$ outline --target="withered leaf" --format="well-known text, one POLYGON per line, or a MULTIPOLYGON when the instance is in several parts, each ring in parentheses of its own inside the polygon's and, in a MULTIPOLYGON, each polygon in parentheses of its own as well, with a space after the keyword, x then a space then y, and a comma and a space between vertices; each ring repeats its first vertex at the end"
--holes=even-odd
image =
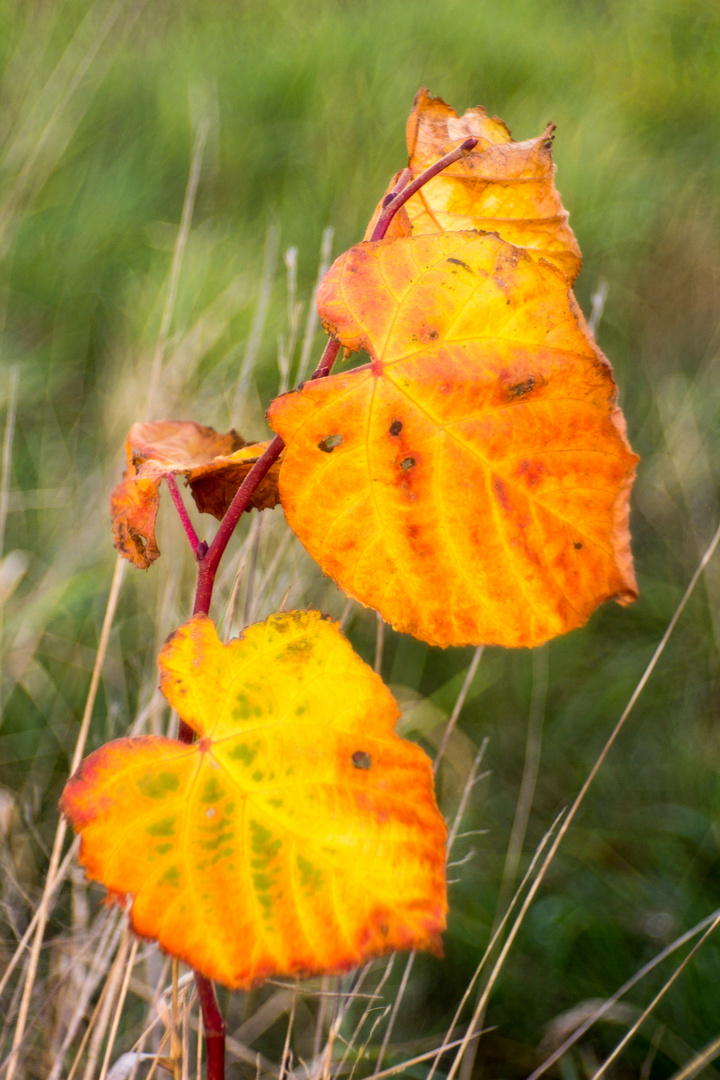
MULTIPOLYGON (((185 475, 200 510, 221 518, 246 475, 268 444, 247 444, 234 430, 222 435, 209 427, 190 421, 164 420, 134 424, 130 430, 125 445, 128 467, 122 481, 111 494, 111 510, 115 545, 122 555, 140 568, 147 568, 160 554, 156 541, 155 529, 162 479, 171 474, 185 475)), ((255 493, 249 507, 261 510, 278 504, 277 479, 279 466, 276 462, 255 493)))

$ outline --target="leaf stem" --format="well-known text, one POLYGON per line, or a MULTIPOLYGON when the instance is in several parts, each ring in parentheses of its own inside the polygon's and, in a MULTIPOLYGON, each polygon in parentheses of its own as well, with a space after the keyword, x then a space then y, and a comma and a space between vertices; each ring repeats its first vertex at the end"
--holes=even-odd
POLYGON ((207 1080, 225 1080, 225 1041, 227 1029, 227 1025, 221 1013, 213 983, 199 972, 195 971, 194 975, 196 987, 201 1007, 203 1022, 203 1029, 207 1054, 207 1080))
POLYGON ((340 350, 340 342, 333 339, 329 339, 317 368, 311 376, 309 381, 313 381, 328 376, 340 350))
POLYGON ((246 509, 255 491, 284 448, 284 442, 277 435, 248 473, 232 501, 221 523, 215 538, 203 557, 198 558, 199 569, 193 614, 209 614, 216 573, 223 554, 241 516, 246 509))
POLYGON ((439 173, 474 149, 478 142, 477 138, 472 137, 467 139, 458 147, 441 158, 417 176, 411 183, 407 184, 404 178, 408 170, 403 171, 393 191, 385 197, 383 208, 379 216, 370 239, 374 241, 383 239, 392 220, 399 209, 421 188, 439 173), (398 190, 400 183, 404 185, 398 190))
MULTIPOLYGON (((204 552, 196 550, 196 557, 199 565, 197 586, 193 614, 209 614, 215 578, 219 564, 237 524, 248 505, 252 496, 284 448, 284 441, 277 435, 263 454, 251 469, 234 497, 209 548, 204 552)), ((328 375, 340 349, 340 343, 331 339, 326 346, 319 364, 311 379, 323 378, 328 375)))
POLYGON ((168 472, 165 476, 165 478, 169 491, 194 554, 196 554, 200 542, 185 506, 174 475, 168 472))
MULTIPOLYGON (((209 614, 217 569, 231 537, 252 496, 285 447, 282 438, 276 436, 245 478, 233 499, 209 548, 199 541, 189 520, 174 477, 166 477, 173 499, 198 562, 198 579, 193 614, 209 614)), ((371 237, 373 241, 383 239, 394 216, 406 201, 436 175, 475 148, 479 139, 470 137, 458 147, 441 158, 408 184, 410 169, 403 170, 391 192, 385 198, 383 207, 371 237)), ((327 344, 317 368, 311 377, 311 381, 326 377, 330 372, 340 350, 340 343, 332 338, 327 344)), ((178 737, 190 742, 184 730, 185 725, 181 722, 178 737)))
MULTIPOLYGON (((209 614, 217 569, 238 522, 247 508, 254 493, 284 449, 284 441, 276 435, 264 453, 250 470, 234 497, 210 546, 199 540, 187 513, 174 476, 166 475, 168 487, 198 564, 198 575, 193 614, 209 614)), ((202 1012, 208 1063, 206 1080, 225 1080, 225 1039, 227 1027, 218 1004, 213 983, 195 970, 194 976, 202 1012)), ((371 238, 375 240, 383 238, 394 215, 407 200, 426 183, 446 167, 462 157, 476 146, 477 139, 469 138, 455 150, 445 156, 409 183, 410 169, 404 169, 393 189, 386 198, 371 238)), ((323 378, 329 374, 341 348, 340 342, 330 339, 311 380, 323 378)), ((177 738, 188 745, 194 741, 194 730, 180 719, 177 738)))
MULTIPOLYGON (((193 614, 209 614, 217 569, 234 530, 255 491, 284 448, 284 440, 276 436, 245 478, 228 509, 210 546, 199 540, 190 522, 174 477, 166 477, 171 494, 193 549, 199 567, 193 614)), ((227 1027, 219 1007, 213 983, 199 972, 193 971, 201 1008, 207 1057, 207 1080, 225 1080, 225 1040, 227 1027)), ((331 339, 327 344, 317 368, 311 378, 316 379, 328 375, 340 349, 340 343, 331 339)), ((192 727, 180 718, 178 729, 178 740, 189 745, 194 741, 195 733, 192 727)))

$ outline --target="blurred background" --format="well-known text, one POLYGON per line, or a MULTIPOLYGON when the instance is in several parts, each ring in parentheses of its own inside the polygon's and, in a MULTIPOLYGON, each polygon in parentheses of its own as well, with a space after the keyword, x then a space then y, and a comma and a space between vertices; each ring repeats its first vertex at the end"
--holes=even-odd
MULTIPOLYGON (((640 600, 628 610, 607 604, 584 628, 535 651, 484 650, 434 649, 385 629, 380 655, 375 615, 341 597, 289 536, 279 508, 243 525, 230 553, 216 612, 228 631, 275 611, 289 588, 289 607, 315 604, 341 618, 360 655, 375 660, 406 709, 402 730, 433 752, 464 688, 465 697, 438 781, 442 809, 453 819, 483 739, 488 743, 462 819, 455 871, 445 961, 419 957, 412 967, 384 1056, 384 1068, 437 1046, 528 861, 560 810, 571 803, 641 676, 720 520, 720 340, 720 7, 709 0, 342 0, 0 0, 0 424, 4 433, 0 495, 0 630, 3 653, 0 741, 1 968, 12 957, 41 897, 57 823, 57 802, 74 751, 115 569, 107 497, 123 471, 123 440, 132 421, 170 416, 265 438, 264 406, 319 357, 323 339, 312 318, 312 297, 320 266, 358 240, 390 176, 407 162, 403 128, 420 84, 461 111, 478 104, 507 121, 515 139, 527 139, 555 121, 556 182, 585 259, 575 293, 586 315, 595 307, 599 344, 613 362, 633 447, 642 455, 632 517, 640 600), (235 614, 226 602, 237 580, 235 614)), ((719 729, 720 555, 698 586, 530 909, 491 996, 473 1076, 526 1077, 583 1017, 669 944, 720 906, 719 729)), ((164 731, 169 720, 156 691, 157 646, 190 612, 192 564, 165 497, 157 533, 163 557, 146 573, 129 568, 121 582, 86 748, 128 731, 164 731)), ((116 948, 97 891, 71 868, 50 912, 22 1050, 22 1076, 66 1076, 97 1003, 105 972, 91 967, 87 949, 116 948)), ((612 1076, 670 1077, 720 1036, 720 939, 708 939, 608 1073, 612 1076)), ((232 1075, 276 1072, 287 1030, 288 990, 270 987, 224 1000, 236 1042, 251 1053, 233 1058, 232 1075)), ((565 1080, 590 1076, 687 954, 687 944, 645 978, 550 1070, 565 1080)), ((148 949, 139 955, 111 1058, 131 1048, 143 1030, 163 962, 148 949)), ((299 996, 291 1039, 296 1061, 313 1057, 325 998, 299 996)), ((23 958, 4 989, 4 1060, 11 1043, 21 995, 23 958)), ((389 1019, 380 1011, 369 1018, 361 1076, 376 1066, 389 1019)), ((395 1002, 406 959, 398 958, 382 992, 395 1002)), ((427 1061, 404 1072, 426 1078, 427 1061)), ((459 1022, 470 1019, 475 989, 459 1022)))

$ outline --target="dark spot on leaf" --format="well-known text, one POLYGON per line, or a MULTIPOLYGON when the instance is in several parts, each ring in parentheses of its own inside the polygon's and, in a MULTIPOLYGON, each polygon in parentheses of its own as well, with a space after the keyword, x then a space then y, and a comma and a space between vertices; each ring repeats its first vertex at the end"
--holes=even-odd
POLYGON ((323 621, 328 621, 332 622, 333 618, 330 614, 324 613, 320 615, 320 619, 323 621))
POLYGON ((464 261, 457 259, 453 257, 448 257, 447 262, 460 266, 472 273, 471 268, 464 261))
POLYGON ((352 756, 352 762, 355 767, 359 769, 363 769, 367 770, 371 768, 371 760, 369 755, 363 751, 355 751, 352 756))
POLYGON ((510 511, 511 507, 505 484, 497 477, 493 482, 493 487, 500 503, 506 512, 510 511))
POLYGON ((434 329, 429 331, 428 336, 430 340, 435 340, 438 338, 439 334, 440 333, 436 330, 434 329))
POLYGON ((548 149, 547 150, 551 149, 552 145, 552 139, 547 139, 543 144, 544 149, 548 149))
POLYGON ((301 382, 296 388, 296 392, 301 393, 305 385, 304 382, 301 382))
POLYGON ((319 442, 318 447, 322 452, 330 453, 343 442, 343 438, 341 434, 331 434, 319 442))
POLYGON ((575 541, 573 544, 574 549, 579 550, 583 547, 583 543, 575 541))
POLYGON ((397 436, 401 432, 403 425, 401 421, 397 420, 393 420, 390 426, 389 431, 390 436, 397 436))
POLYGON ((416 463, 414 458, 410 457, 406 457, 400 464, 400 466, 403 471, 407 471, 415 466, 416 463))
POLYGON ((530 392, 535 387, 535 378, 531 376, 524 381, 509 387, 509 393, 516 397, 520 397, 530 392))

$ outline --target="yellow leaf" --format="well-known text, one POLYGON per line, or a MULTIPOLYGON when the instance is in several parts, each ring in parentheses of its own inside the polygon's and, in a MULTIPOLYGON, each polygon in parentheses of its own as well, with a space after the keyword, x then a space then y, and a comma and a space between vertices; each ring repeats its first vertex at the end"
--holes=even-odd
POLYGON ((393 734, 398 707, 378 676, 356 656, 338 628, 314 611, 276 614, 223 647, 209 618, 197 615, 174 635, 160 653, 161 686, 168 700, 200 737, 191 747, 160 736, 118 740, 91 754, 67 785, 60 806, 82 838, 80 859, 89 877, 132 899, 131 918, 134 929, 213 979, 232 987, 247 987, 269 976, 339 972, 392 949, 427 948, 438 952, 445 915, 445 826, 434 802, 430 762, 420 748, 393 734))

